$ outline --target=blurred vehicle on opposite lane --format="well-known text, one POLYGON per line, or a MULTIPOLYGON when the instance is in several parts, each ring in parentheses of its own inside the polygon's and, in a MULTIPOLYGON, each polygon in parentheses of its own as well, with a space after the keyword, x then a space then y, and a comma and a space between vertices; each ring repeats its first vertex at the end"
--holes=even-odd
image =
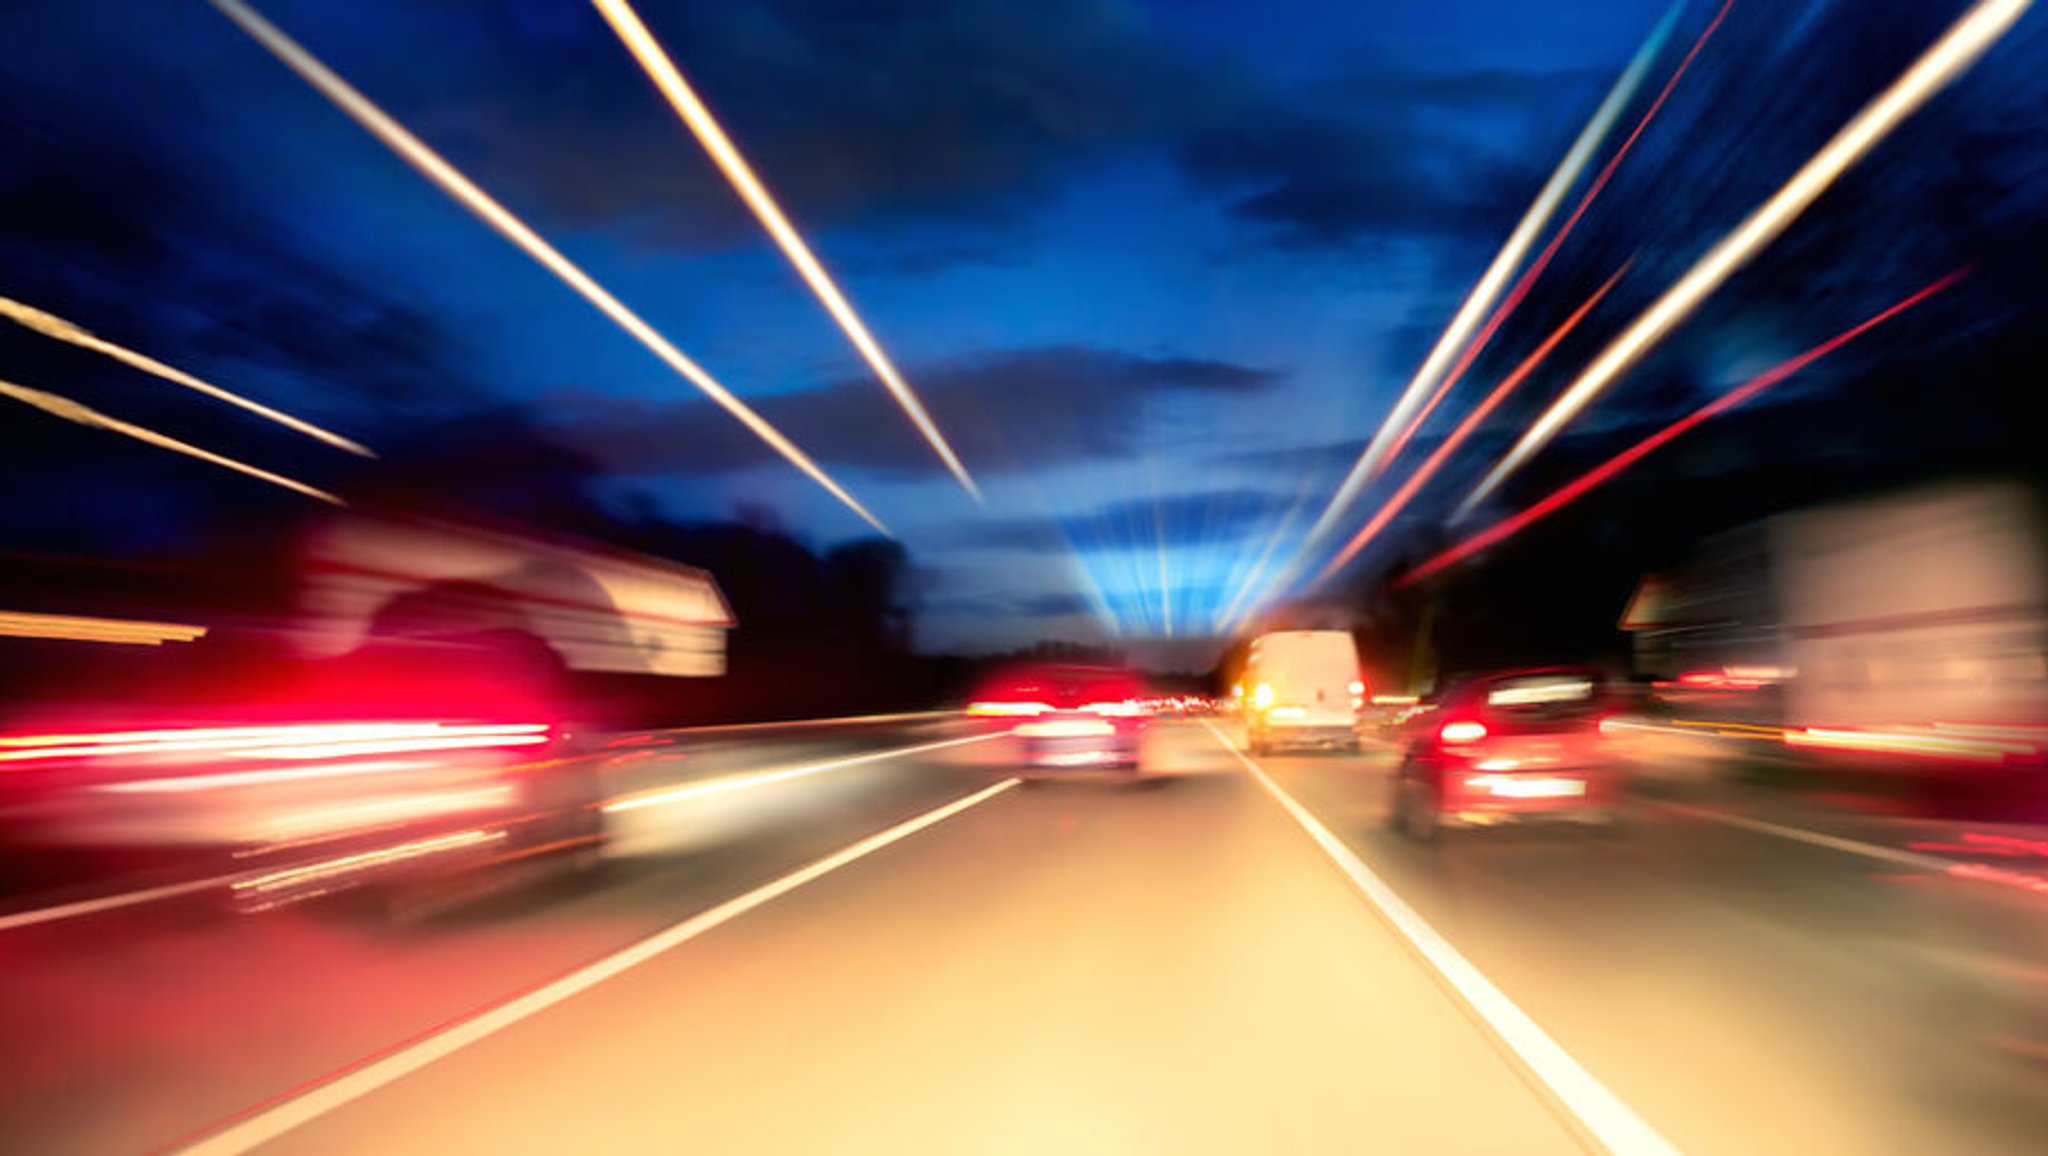
POLYGON ((1419 840, 1431 841, 1447 826, 1479 827, 1524 820, 1567 820, 1610 827, 1617 822, 1623 785, 1621 765, 1601 726, 1613 703, 1605 675, 1595 668, 1559 666, 1482 674, 1453 680, 1431 706, 1408 721, 1402 760, 1393 781, 1388 817, 1391 826, 1419 840))
POLYGON ((1013 734, 1020 742, 1019 760, 1028 781, 1038 775, 1113 770, 1134 777, 1140 772, 1142 735, 1153 716, 1153 695, 1140 675, 1125 668, 1070 665, 1035 665, 1006 670, 982 682, 969 707, 969 714, 1013 734))

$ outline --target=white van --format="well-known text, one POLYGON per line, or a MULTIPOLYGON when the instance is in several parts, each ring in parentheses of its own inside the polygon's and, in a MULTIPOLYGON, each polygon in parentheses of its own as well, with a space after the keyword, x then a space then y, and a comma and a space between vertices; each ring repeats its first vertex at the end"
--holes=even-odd
POLYGON ((1354 640, 1349 632, 1340 630, 1303 630, 1269 633, 1252 641, 1241 682, 1248 742, 1254 754, 1263 754, 1278 747, 1316 745, 1356 750, 1359 745, 1358 724, 1366 689, 1354 640))

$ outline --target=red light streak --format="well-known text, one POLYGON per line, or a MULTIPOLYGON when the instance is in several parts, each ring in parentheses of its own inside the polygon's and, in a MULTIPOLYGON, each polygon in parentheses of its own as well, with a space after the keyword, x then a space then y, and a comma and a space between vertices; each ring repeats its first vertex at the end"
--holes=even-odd
POLYGON ((1589 186, 1563 224, 1491 314, 1418 413, 1394 441, 1381 463, 1390 465, 1442 399, 1460 379, 1508 315, 1519 305, 1566 239, 1659 111, 1732 7, 1734 0, 1724 0, 1722 7, 1698 37, 1648 109, 1589 186))
POLYGON ((1326 580, 1356 556, 1400 511, 1506 397, 1523 382, 1548 355, 1611 290, 1628 268, 1626 264, 1618 270, 1567 318, 1474 409, 1431 455, 1380 508, 1371 519, 1317 575, 1317 581, 1326 580))
POLYGON ((1674 422, 1565 485, 1529 507, 1437 554, 1397 580, 1395 587, 1406 586, 1438 572, 1556 512, 1666 444, 1708 420, 1746 402, 1871 329, 1957 283, 1967 271, 1958 269, 1831 339, 1769 369, 1690 414, 1674 422))
POLYGON ((295 760, 457 749, 480 749, 537 745, 548 741, 548 724, 518 724, 366 723, 170 729, 86 734, 62 734, 0 737, 0 762, 39 761, 81 757, 201 755, 226 758, 295 760))

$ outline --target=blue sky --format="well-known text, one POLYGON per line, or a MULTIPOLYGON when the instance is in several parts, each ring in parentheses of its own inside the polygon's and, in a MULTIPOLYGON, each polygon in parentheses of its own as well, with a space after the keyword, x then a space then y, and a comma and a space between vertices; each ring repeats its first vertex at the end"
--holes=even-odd
MULTIPOLYGON (((989 500, 977 508, 950 480, 589 7, 569 0, 348 4, 279 0, 260 9, 504 201, 735 391, 778 420, 898 533, 926 575, 925 643, 998 646, 1050 635, 1201 633, 1298 506, 1312 516, 1595 102, 1666 7, 1662 0, 1436 0, 1430 3, 1047 0, 643 4, 643 12, 966 455, 989 500)), ((95 7, 42 0, 0 16, 9 52, 0 72, 22 182, 59 168, 92 194, 78 214, 125 218, 147 244, 80 228, 83 243, 0 228, 0 250, 23 275, 1 289, 360 436, 503 404, 597 462, 601 497, 622 508, 637 496, 684 520, 759 508, 818 546, 861 535, 862 523, 699 400, 686 383, 367 136, 204 3, 95 7), (174 175, 161 193, 123 169, 127 153, 174 175)), ((1961 5, 1930 4, 1876 32, 1823 4, 1748 3, 1644 153, 1559 275, 1570 284, 1624 248, 1676 266, 1815 138, 1795 117, 1754 175, 1721 166, 1726 188, 1685 221, 1634 219, 1716 84, 1756 84, 1742 46, 1861 31, 1817 106, 1821 126, 1961 5)), ((1710 374, 1754 361, 1784 317, 1725 317, 1710 374)), ((2003 56, 1981 102, 2022 108, 2030 97, 2003 56)), ((1696 3, 1676 42, 1689 42, 1715 6, 1696 3)), ((294 444, 269 451, 279 469, 317 453, 294 444)))

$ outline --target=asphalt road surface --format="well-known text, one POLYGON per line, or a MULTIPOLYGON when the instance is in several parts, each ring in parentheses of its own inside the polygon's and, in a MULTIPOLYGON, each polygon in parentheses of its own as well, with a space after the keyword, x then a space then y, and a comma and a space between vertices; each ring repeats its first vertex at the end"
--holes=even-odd
POLYGON ((1967 1016, 1971 963, 2038 967, 2040 892, 1949 871, 1987 830, 1823 807, 1793 794, 1715 782, 1659 791, 1617 836, 1542 829, 1454 832, 1437 847, 1412 844, 1382 826, 1388 752, 1245 758, 1228 723, 1164 722, 1146 740, 1147 782, 1014 783, 1007 746, 946 717, 626 738, 608 774, 615 857, 597 878, 521 887, 419 922, 392 926, 343 901, 237 917, 203 887, 73 908, 23 899, 0 926, 0 1150, 28 1152, 726 1152, 2027 1152, 2048 1138, 2047 1076, 1988 1054, 1967 1016))

